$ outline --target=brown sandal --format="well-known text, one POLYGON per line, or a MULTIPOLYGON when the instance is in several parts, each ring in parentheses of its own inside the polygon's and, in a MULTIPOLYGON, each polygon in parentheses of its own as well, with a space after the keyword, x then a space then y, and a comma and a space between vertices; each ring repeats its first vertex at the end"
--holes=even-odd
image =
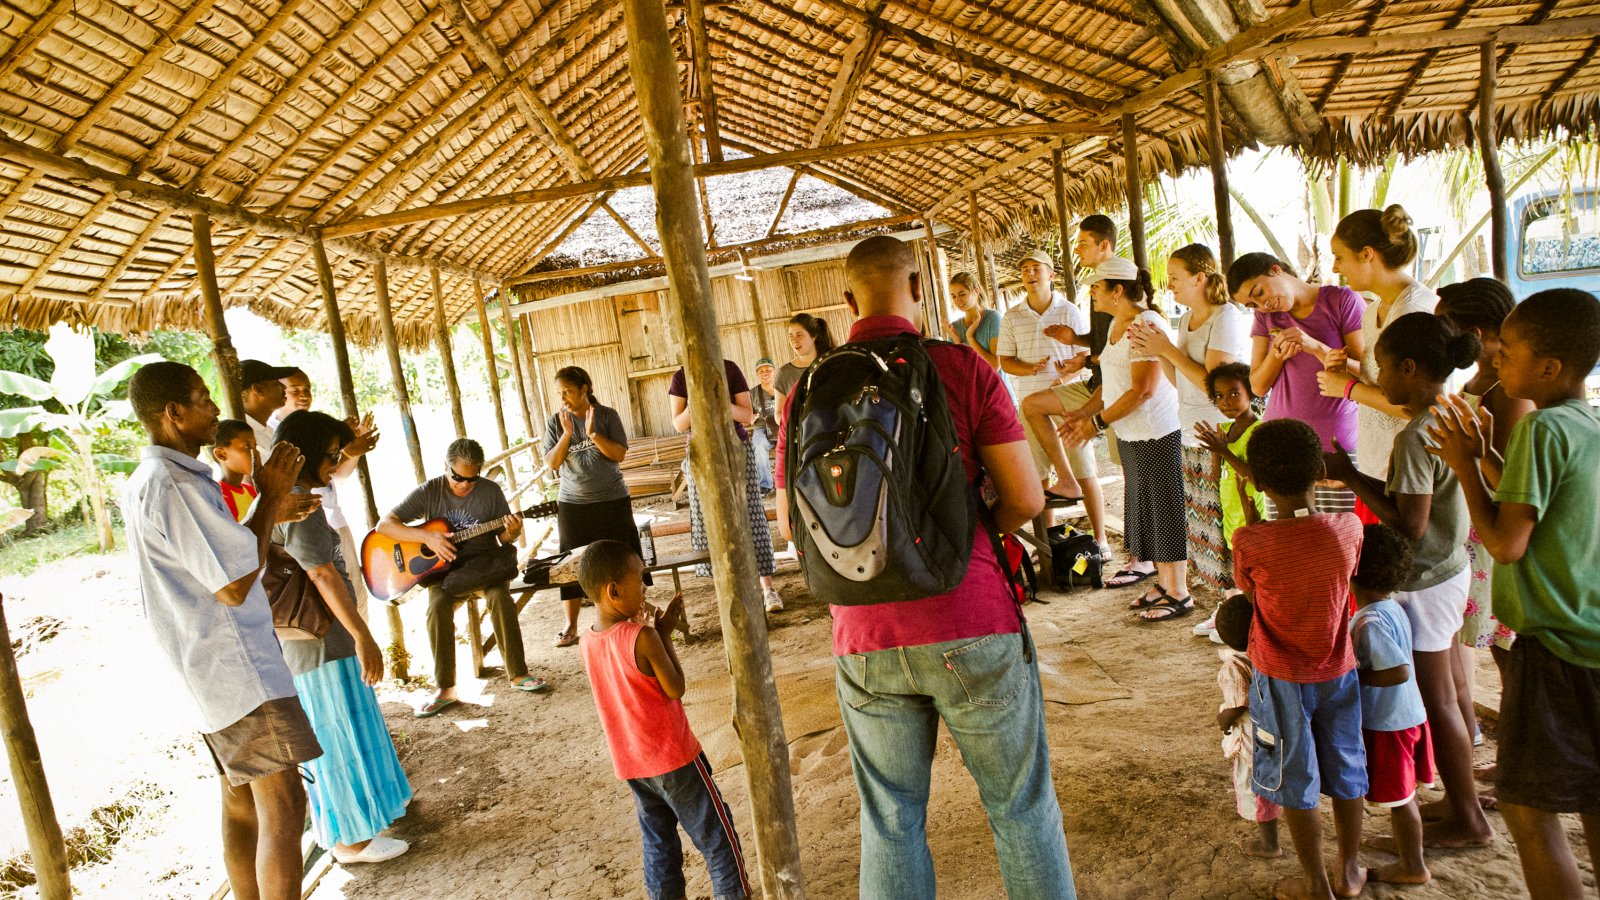
POLYGON ((567 631, 558 632, 554 643, 554 647, 561 648, 573 646, 579 643, 579 635, 575 629, 569 632, 567 631))

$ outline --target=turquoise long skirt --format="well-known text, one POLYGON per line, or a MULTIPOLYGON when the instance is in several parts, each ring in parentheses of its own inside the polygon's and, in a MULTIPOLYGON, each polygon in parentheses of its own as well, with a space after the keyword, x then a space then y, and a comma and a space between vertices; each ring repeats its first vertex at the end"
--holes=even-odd
POLYGON ((413 792, 398 759, 372 689, 362 682, 360 665, 354 657, 329 662, 294 679, 300 699, 324 754, 304 765, 313 835, 323 848, 359 843, 375 837, 404 814, 413 792))

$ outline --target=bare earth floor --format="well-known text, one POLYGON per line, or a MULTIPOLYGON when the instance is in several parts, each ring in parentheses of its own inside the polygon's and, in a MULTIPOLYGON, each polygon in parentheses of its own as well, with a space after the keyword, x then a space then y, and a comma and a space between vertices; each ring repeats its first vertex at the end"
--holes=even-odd
MULTIPOLYGON (((1055 776, 1080 895, 1085 898, 1249 898, 1270 896, 1272 882, 1295 871, 1293 859, 1249 860, 1235 846, 1252 828, 1235 816, 1216 727, 1215 646, 1189 633, 1198 616, 1163 625, 1141 625, 1124 609, 1132 590, 1051 594, 1028 611, 1042 659, 1055 776)), ((519 695, 499 680, 462 679, 467 702, 434 720, 415 720, 410 712, 428 696, 420 689, 382 691, 384 710, 417 797, 392 833, 413 843, 410 854, 384 865, 331 870, 318 887, 317 898, 641 898, 639 837, 629 793, 613 776, 576 650, 550 646, 560 623, 559 605, 545 598, 529 606, 521 620, 532 666, 555 685, 548 695, 519 695)), ((74 871, 74 883, 85 897, 206 897, 219 883, 214 779, 145 636, 125 555, 74 561, 4 584, 11 626, 47 611, 66 619, 61 634, 21 658, 57 808, 68 827, 83 822, 89 811, 151 783, 161 791, 103 862, 74 871)), ((855 896, 857 804, 832 689, 827 610, 808 597, 791 563, 777 580, 789 607, 772 617, 772 653, 785 709, 808 896, 829 899, 855 896)), ((947 736, 938 749, 929 829, 942 898, 1003 897, 989 833, 975 790, 947 736)), ((682 649, 690 680, 689 709, 743 835, 752 834, 748 793, 728 721, 725 662, 709 581, 687 577, 688 602, 705 639, 682 649)), ((1516 856, 1495 815, 1502 839, 1493 850, 1433 855, 1434 884, 1413 890, 1372 886, 1365 896, 1423 898, 1523 898, 1516 856)), ((10 858, 24 846, 10 777, 0 784, 0 856, 10 858)), ((704 866, 688 852, 691 896, 710 896, 704 866)), ((410 647, 425 652, 417 605, 406 606, 410 647)), ((1373 812, 1367 819, 1369 833, 1388 833, 1386 816, 1373 812)), ((1486 659, 1478 677, 1488 700, 1493 676, 1486 659)), ((431 662, 418 654, 413 671, 428 672, 431 662)), ((1571 821, 1568 831, 1581 856, 1581 837, 1571 821)), ((650 598, 663 603, 670 591, 657 586, 650 598)))

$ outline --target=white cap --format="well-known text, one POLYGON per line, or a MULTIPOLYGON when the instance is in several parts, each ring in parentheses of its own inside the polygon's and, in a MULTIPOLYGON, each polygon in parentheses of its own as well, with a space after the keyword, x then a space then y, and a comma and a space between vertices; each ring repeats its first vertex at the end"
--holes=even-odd
POLYGON ((1111 257, 1098 264, 1091 274, 1085 281, 1086 286, 1107 280, 1130 281, 1138 281, 1138 268, 1132 261, 1118 257, 1111 257))

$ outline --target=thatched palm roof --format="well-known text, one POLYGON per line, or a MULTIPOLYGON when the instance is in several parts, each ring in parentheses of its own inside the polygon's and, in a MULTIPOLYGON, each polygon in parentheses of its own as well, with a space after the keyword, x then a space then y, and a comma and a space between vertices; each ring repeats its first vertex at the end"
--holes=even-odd
MULTIPOLYGON (((308 235, 369 216, 642 171, 645 149, 629 77, 620 7, 603 0, 13 0, 0 17, 0 324, 33 327, 72 317, 120 332, 200 323, 188 209, 201 202, 214 218, 219 277, 226 304, 245 304, 283 325, 320 327, 323 319, 308 235)), ((1384 0, 1317 0, 1299 5, 1231 0, 705 0, 702 60, 693 58, 696 19, 675 5, 685 92, 698 110, 715 101, 723 144, 754 154, 938 132, 1041 123, 1114 126, 1118 112, 1135 110, 1142 170, 1167 173, 1205 162, 1204 110, 1195 65, 1220 65, 1230 150, 1262 141, 1369 160, 1395 149, 1417 151, 1467 142, 1478 75, 1476 46, 1395 46, 1394 35, 1502 34, 1497 112, 1504 135, 1593 128, 1600 88, 1594 5, 1585 0, 1388 2, 1384 0), (714 97, 707 97, 695 63, 708 65, 714 97)), ((818 161, 804 171, 901 215, 931 213, 964 229, 968 191, 978 191, 984 229, 992 235, 1043 231, 1051 221, 1051 149, 1064 151, 1069 203, 1078 211, 1117 202, 1122 175, 1120 132, 988 140, 818 161)), ((423 345, 431 329, 430 263, 440 263, 448 319, 473 316, 475 278, 488 290, 540 263, 579 218, 610 213, 586 194, 345 235, 327 244, 349 334, 362 343, 377 340, 372 260, 386 256, 401 342, 423 345)))

